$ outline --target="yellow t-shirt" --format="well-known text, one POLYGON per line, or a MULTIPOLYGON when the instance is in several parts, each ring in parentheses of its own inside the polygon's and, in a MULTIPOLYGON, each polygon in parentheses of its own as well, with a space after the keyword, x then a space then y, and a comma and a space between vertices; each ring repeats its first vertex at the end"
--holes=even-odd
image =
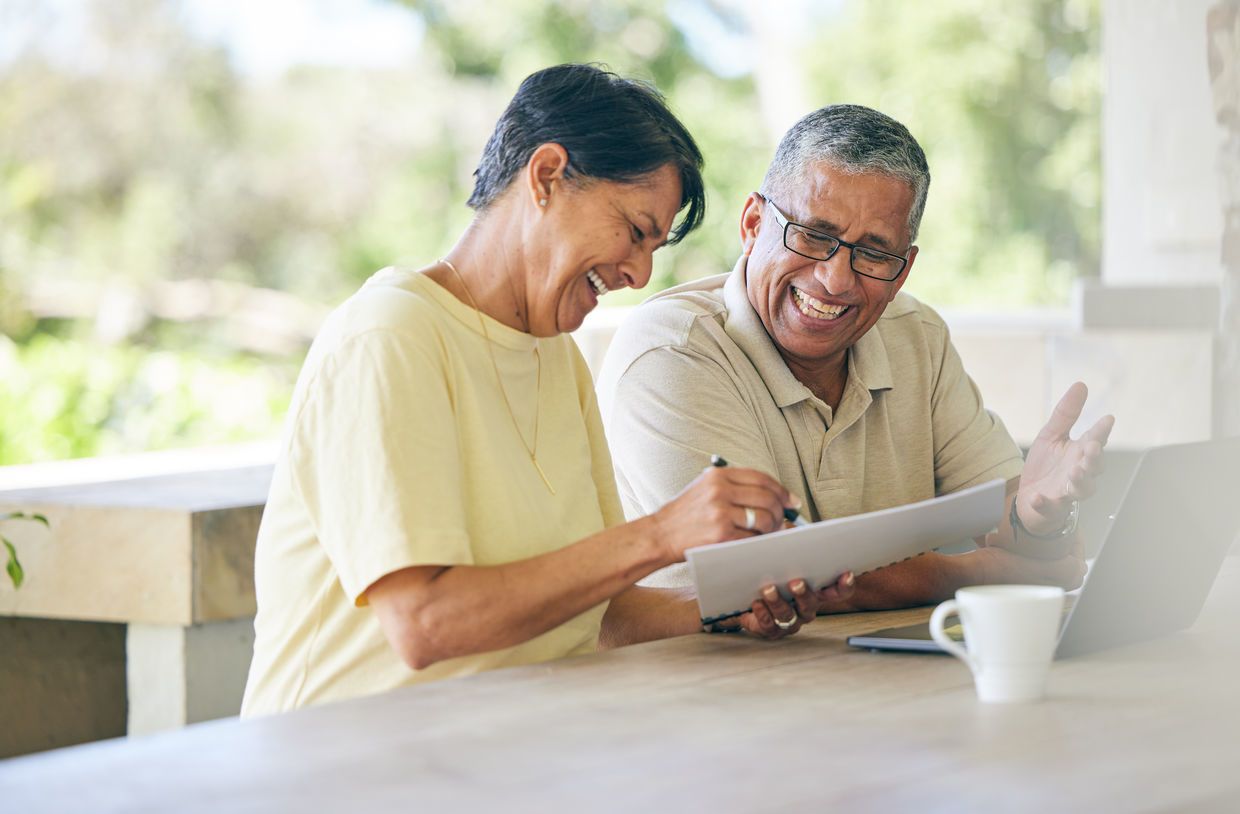
POLYGON ((570 336, 537 339, 483 316, 512 410, 527 442, 538 420, 537 458, 557 493, 550 494, 533 465, 504 403, 476 312, 422 274, 391 268, 379 272, 330 316, 313 345, 297 384, 256 548, 257 638, 241 715, 266 714, 494 668, 538 662, 594 650, 605 603, 515 647, 440 662, 420 671, 409 669, 392 650, 365 599, 365 590, 384 575, 414 565, 493 565, 537 556, 563 547, 623 520, 590 373, 570 336))

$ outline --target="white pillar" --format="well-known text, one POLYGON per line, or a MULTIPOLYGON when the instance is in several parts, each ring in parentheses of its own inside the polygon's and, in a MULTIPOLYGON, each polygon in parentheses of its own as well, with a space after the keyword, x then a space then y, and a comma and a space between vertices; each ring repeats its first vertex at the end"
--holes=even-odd
POLYGON ((253 648, 253 619, 249 618, 189 626, 132 624, 127 627, 126 658, 128 697, 128 735, 140 735, 180 727, 190 723, 238 715, 253 648))
POLYGON ((1206 18, 1213 0, 1103 0, 1103 280, 1082 282, 1079 291, 1080 336, 1066 337, 1055 346, 1051 361, 1060 385, 1077 377, 1089 382, 1092 397, 1078 429, 1107 411, 1117 415, 1113 444, 1132 448, 1209 438, 1214 433, 1217 405, 1216 351, 1219 329, 1223 213, 1218 178, 1218 137, 1207 60, 1206 18))
POLYGON ((1208 53, 1219 149, 1219 186, 1224 215, 1223 247, 1221 254, 1224 266, 1221 289, 1220 335, 1217 347, 1217 367, 1215 383, 1215 434, 1222 436, 1240 435, 1240 0, 1220 0, 1211 10, 1207 23, 1208 53))
POLYGON ((1104 230, 1102 275, 1106 285, 1218 285, 1222 274, 1219 254, 1223 223, 1218 177, 1218 134, 1207 67, 1206 17, 1213 0, 1104 0, 1103 33, 1104 84, 1103 105, 1104 230))

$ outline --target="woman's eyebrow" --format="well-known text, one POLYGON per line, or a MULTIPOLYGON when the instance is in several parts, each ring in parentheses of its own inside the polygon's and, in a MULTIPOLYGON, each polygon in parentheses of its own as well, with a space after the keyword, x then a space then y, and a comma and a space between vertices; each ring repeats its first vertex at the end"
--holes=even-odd
POLYGON ((663 235, 663 231, 658 224, 657 220, 648 212, 643 211, 639 213, 646 218, 648 223, 647 235, 653 237, 659 237, 663 235))
POLYGON ((663 238, 655 247, 656 249, 666 245, 667 241, 666 232, 659 225, 654 216, 647 212, 643 211, 638 214, 645 217, 648 222, 647 236, 657 238, 661 237, 663 238))

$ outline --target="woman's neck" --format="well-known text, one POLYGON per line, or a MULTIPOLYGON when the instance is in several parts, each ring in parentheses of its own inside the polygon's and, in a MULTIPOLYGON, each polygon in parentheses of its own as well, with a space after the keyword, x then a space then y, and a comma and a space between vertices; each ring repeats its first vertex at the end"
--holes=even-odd
POLYGON ((524 295, 525 272, 521 261, 503 248, 512 242, 506 238, 501 218, 479 215, 472 222, 445 257, 456 268, 459 278, 440 261, 424 270, 429 277, 464 303, 476 307, 485 314, 510 327, 523 332, 529 333, 528 310, 524 295), (461 290, 462 282, 468 290, 461 290))

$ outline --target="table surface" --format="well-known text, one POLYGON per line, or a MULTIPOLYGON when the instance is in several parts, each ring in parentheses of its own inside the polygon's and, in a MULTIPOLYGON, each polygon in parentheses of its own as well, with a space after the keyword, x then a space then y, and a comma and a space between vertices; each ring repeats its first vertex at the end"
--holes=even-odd
POLYGON ((907 811, 1238 811, 1240 802, 1240 558, 1229 556, 1199 620, 1190 630, 1158 640, 1055 663, 1046 701, 1027 705, 982 705, 976 701, 966 667, 942 655, 875 653, 847 647, 845 636, 927 617, 928 609, 842 616, 818 621, 786 642, 766 643, 733 636, 690 636, 542 665, 500 671, 264 719, 203 723, 174 733, 77 747, 0 763, 0 800, 9 811, 200 811, 375 810, 634 811, 783 811, 799 806, 907 811))

